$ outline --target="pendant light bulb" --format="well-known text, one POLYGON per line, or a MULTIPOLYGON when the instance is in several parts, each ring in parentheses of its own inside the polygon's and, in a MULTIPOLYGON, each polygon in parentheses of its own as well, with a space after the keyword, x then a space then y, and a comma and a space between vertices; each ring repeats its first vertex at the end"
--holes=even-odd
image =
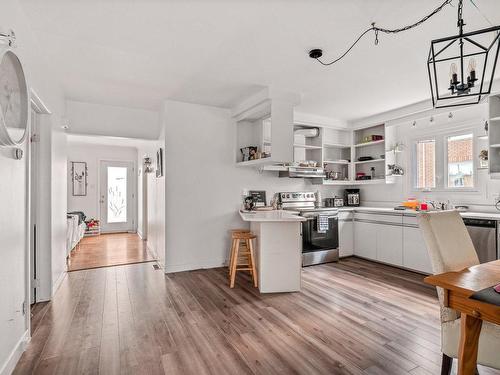
POLYGON ((453 62, 450 66, 450 81, 452 84, 456 84, 458 83, 458 79, 457 72, 458 72, 457 65, 454 63, 453 62))
POLYGON ((476 62, 475 58, 470 58, 468 64, 468 72, 470 73, 471 71, 475 71, 476 69, 476 62))
POLYGON ((469 81, 473 83, 473 82, 477 80, 476 77, 476 61, 474 58, 470 58, 468 64, 469 81))

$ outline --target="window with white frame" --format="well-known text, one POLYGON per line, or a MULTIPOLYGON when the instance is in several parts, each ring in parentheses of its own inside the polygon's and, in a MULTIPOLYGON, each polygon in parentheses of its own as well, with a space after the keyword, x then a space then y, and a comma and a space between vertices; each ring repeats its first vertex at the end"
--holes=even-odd
POLYGON ((447 137, 447 174, 448 188, 456 188, 461 187, 472 188, 474 187, 473 172, 474 168, 473 164, 473 134, 465 134, 463 135, 451 136, 447 137))
POLYGON ((434 139, 430 139, 426 140, 421 140, 416 142, 416 189, 430 189, 436 187, 436 150, 436 143, 434 139))
POLYGON ((474 138, 472 130, 459 132, 452 132, 436 135, 415 140, 414 145, 414 162, 413 164, 414 188, 418 190, 445 190, 449 189, 460 190, 472 189, 475 187, 474 172, 474 138))

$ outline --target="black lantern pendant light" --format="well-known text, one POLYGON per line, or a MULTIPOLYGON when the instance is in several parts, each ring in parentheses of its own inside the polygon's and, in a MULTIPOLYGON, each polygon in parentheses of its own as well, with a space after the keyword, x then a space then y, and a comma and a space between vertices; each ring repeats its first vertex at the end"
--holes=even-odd
POLYGON ((462 15, 463 9, 463 1, 459 0, 458 7, 458 20, 457 25, 459 29, 459 35, 432 40, 428 60, 428 70, 433 106, 437 108, 451 107, 474 104, 478 104, 482 98, 490 94, 500 49, 500 26, 492 27, 467 33, 462 32, 465 25, 462 15))

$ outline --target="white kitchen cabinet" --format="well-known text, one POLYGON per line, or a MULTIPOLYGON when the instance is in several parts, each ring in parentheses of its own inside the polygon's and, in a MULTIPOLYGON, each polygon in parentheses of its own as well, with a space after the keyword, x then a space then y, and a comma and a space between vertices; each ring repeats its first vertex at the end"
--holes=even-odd
POLYGON ((350 256, 354 254, 354 233, 353 212, 340 212, 339 215, 339 253, 340 257, 345 257, 350 256))
POLYGON ((356 255, 364 258, 376 260, 377 256, 377 232, 379 225, 371 223, 355 221, 354 224, 354 255, 356 255))
POLYGON ((376 259, 381 262, 401 266, 403 265, 403 233, 401 225, 381 224, 377 224, 377 255, 376 259))
POLYGON ((425 242, 419 228, 408 227, 404 227, 403 234, 404 241, 403 254, 403 267, 431 274, 432 272, 430 261, 425 242))
POLYGON ((418 226, 418 221, 416 217, 405 216, 403 219, 404 224, 403 233, 403 267, 430 274, 432 273, 432 268, 424 239, 418 226))
POLYGON ((412 215, 405 215, 390 213, 383 213, 369 212, 365 210, 362 212, 354 212, 354 255, 366 258, 420 272, 431 274, 432 269, 425 242, 418 226, 418 221, 416 216, 412 215))

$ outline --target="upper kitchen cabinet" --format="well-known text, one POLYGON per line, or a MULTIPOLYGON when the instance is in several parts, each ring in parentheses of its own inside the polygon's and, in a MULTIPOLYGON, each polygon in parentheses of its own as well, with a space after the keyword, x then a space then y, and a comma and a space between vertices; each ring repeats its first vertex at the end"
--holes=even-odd
POLYGON ((385 182, 386 171, 385 160, 385 124, 365 128, 354 130, 354 167, 355 180, 360 182, 363 181, 377 182, 375 181, 385 182))
POLYGON ((293 110, 296 105, 300 103, 300 96, 268 88, 247 99, 234 108, 232 113, 236 124, 236 140, 235 161, 238 166, 260 166, 268 164, 292 161, 294 156, 292 145, 294 141, 293 110))
POLYGON ((326 176, 320 183, 327 185, 347 185, 351 186, 382 183, 393 183, 396 177, 388 165, 398 165, 398 144, 396 140, 396 128, 382 124, 363 128, 358 128, 354 130, 346 129, 320 128, 322 136, 322 163, 326 176))
POLYGON ((325 128, 323 130, 323 165, 327 178, 324 182, 326 184, 345 184, 350 183, 353 178, 352 161, 352 130, 325 128))
POLYGON ((491 177, 496 179, 500 178, 500 95, 496 95, 488 97, 488 108, 489 126, 488 130, 489 136, 489 151, 488 155, 489 163, 489 172, 491 177))
POLYGON ((300 163, 303 165, 307 165, 315 167, 317 166, 321 166, 322 156, 322 129, 318 127, 305 126, 301 125, 294 125, 294 141, 293 146, 294 156, 293 161, 300 163))

